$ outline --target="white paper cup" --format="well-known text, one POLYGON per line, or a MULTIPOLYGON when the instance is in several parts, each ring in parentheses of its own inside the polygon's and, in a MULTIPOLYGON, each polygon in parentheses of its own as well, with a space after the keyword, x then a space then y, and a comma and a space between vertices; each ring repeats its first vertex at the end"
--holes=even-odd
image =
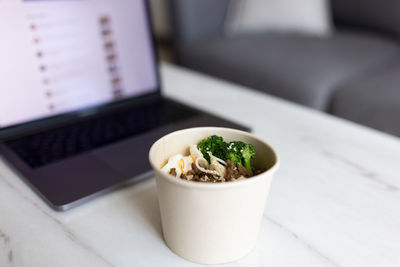
POLYGON ((155 171, 158 195, 164 239, 169 248, 178 255, 193 262, 205 264, 216 264, 230 262, 238 259, 250 252, 255 245, 258 235, 261 221, 272 178, 278 167, 279 161, 278 156, 270 146, 262 140, 249 133, 233 129, 212 127, 205 127, 201 128, 192 128, 174 132, 163 137, 152 145, 149 155, 150 162, 155 171), (189 155, 189 146, 197 143, 204 138, 211 135, 221 136, 227 141, 234 141, 238 140, 254 145, 256 152, 256 158, 252 164, 257 168, 266 167, 267 171, 254 177, 239 181, 220 183, 205 183, 189 181, 174 177, 160 170, 171 156, 178 154, 189 155))

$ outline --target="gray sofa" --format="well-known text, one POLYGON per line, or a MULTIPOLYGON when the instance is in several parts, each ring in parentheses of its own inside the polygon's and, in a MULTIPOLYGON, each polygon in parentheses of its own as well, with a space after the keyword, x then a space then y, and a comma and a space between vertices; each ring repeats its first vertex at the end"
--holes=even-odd
POLYGON ((318 37, 309 35, 268 33, 227 37, 223 34, 223 25, 230 0, 171 0, 172 33, 177 62, 186 67, 228 80, 336 115, 389 133, 400 136, 400 50, 400 0, 331 0, 331 8, 336 30, 330 37, 318 37))

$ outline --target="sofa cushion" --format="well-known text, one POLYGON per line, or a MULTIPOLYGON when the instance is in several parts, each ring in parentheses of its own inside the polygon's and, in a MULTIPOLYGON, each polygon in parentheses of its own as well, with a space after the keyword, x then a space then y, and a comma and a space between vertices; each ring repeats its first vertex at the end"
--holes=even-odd
POLYGON ((183 46, 180 52, 181 63, 187 67, 254 88, 297 102, 322 110, 326 109, 331 92, 341 83, 372 69, 377 68, 389 60, 399 52, 397 45, 388 41, 371 36, 353 33, 339 33, 327 38, 299 35, 271 34, 235 37, 229 39, 223 38, 196 43, 191 45, 183 46))
POLYGON ((400 11, 400 0, 332 0, 331 4, 335 21, 347 27, 351 26, 356 27, 360 27, 366 29, 370 28, 370 29, 381 32, 390 34, 399 38, 400 36, 400 21, 399 17, 400 11))
POLYGON ((283 32, 293 32, 317 35, 329 35, 332 31, 332 26, 330 4, 330 0, 301 0, 303 1, 294 0, 232 0, 229 6, 225 23, 225 32, 229 35, 234 35, 242 33, 283 32))
POLYGON ((230 2, 230 0, 170 0, 171 8, 170 8, 172 24, 174 39, 177 43, 192 42, 217 36, 223 35, 225 18, 230 2))
POLYGON ((398 63, 391 67, 383 69, 379 72, 375 74, 371 74, 356 81, 348 83, 337 90, 333 95, 330 110, 331 113, 345 118, 395 135, 400 136, 400 57, 398 63))

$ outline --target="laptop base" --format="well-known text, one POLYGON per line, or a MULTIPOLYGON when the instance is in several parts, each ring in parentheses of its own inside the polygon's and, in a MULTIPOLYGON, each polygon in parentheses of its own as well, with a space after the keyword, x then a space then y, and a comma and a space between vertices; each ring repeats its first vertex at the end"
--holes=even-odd
MULTIPOLYGON (((110 142, 64 158, 38 164, 33 164, 24 158, 11 144, 22 142, 21 138, 0 144, 0 152, 13 168, 21 173, 27 183, 55 210, 66 210, 76 206, 105 193, 127 184, 135 183, 151 176, 152 172, 147 155, 151 145, 162 136, 176 130, 193 127, 208 126, 214 126, 234 128, 244 130, 250 130, 245 127, 189 107, 168 99, 164 99, 167 110, 160 110, 164 115, 168 113, 168 120, 160 119, 160 124, 150 129, 135 132, 130 136, 126 136, 114 142, 110 142), (176 114, 190 114, 190 116, 176 116, 176 114)), ((64 127, 67 131, 74 125, 69 125, 64 127)), ((63 127, 56 130, 61 132, 63 127)), ((55 131, 51 129, 46 132, 55 131)), ((42 135, 47 133, 37 133, 42 135)))

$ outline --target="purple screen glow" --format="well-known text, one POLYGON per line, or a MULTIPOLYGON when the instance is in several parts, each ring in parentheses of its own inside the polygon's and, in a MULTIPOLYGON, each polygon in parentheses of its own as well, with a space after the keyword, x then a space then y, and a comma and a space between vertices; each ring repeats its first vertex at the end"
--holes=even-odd
POLYGON ((67 112, 74 111, 134 96, 138 96, 155 91, 157 85, 151 40, 149 34, 144 1, 120 0, 43 1, 30 1, 10 0, 0 2, 0 59, 0 128, 14 125, 67 112))

